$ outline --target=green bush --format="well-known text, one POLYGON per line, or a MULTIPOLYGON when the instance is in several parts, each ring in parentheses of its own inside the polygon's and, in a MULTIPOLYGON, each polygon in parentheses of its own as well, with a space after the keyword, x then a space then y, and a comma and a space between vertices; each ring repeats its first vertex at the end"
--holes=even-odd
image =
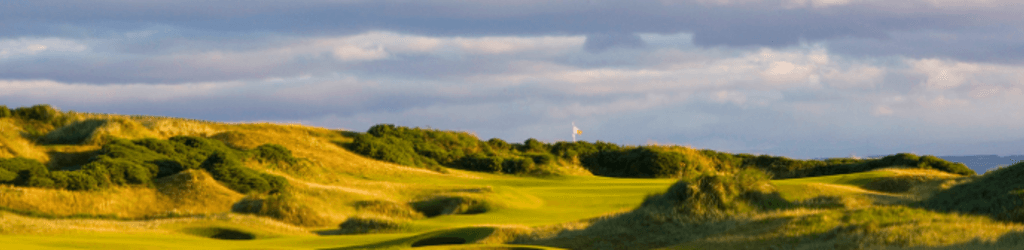
POLYGON ((19 107, 13 111, 14 116, 19 117, 23 119, 27 119, 40 121, 45 122, 49 122, 55 119, 59 113, 58 111, 51 106, 47 104, 40 104, 29 107, 19 107))
POLYGON ((118 185, 143 185, 152 186, 152 180, 159 171, 159 167, 154 164, 141 163, 123 158, 114 158, 104 155, 100 155, 93 161, 81 167, 81 171, 87 173, 98 181, 101 186, 118 185))
MULTIPOLYGON (((151 138, 131 141, 122 139, 114 139, 102 146, 98 154, 78 170, 49 172, 44 165, 34 160, 22 158, 6 159, 0 160, 0 183, 6 183, 22 186, 58 188, 72 190, 94 190, 110 186, 131 185, 153 186, 153 179, 171 175, 187 169, 205 169, 217 180, 234 190, 244 193, 276 193, 288 187, 288 181, 280 176, 263 173, 244 167, 236 155, 247 153, 229 148, 219 141, 196 137, 177 136, 165 141, 151 138)), ((290 162, 297 162, 289 150, 279 145, 268 144, 259 147, 251 152, 257 159, 290 162)))
POLYGON ((1024 180, 1024 162, 990 171, 969 182, 963 183, 941 191, 921 202, 921 206, 928 209, 944 212, 956 212, 960 213, 986 215, 999 220, 1018 222, 1024 222, 1024 180))
POLYGON ((458 168, 475 171, 487 172, 496 173, 502 172, 502 168, 504 159, 497 157, 491 157, 483 155, 475 155, 468 157, 462 158, 457 164, 458 168))
POLYGON ((265 192, 271 189, 270 183, 253 170, 243 167, 241 162, 232 154, 221 151, 218 151, 209 156, 200 166, 212 175, 214 178, 222 183, 227 187, 240 193, 259 192, 265 192))
POLYGON ((543 153, 531 153, 523 155, 527 157, 531 160, 531 161, 537 165, 543 166, 553 164, 555 163, 555 156, 551 154, 543 153))
POLYGON ((534 138, 530 138, 526 140, 520 145, 518 150, 521 152, 530 153, 547 153, 548 149, 547 145, 534 138))
POLYGON ((704 174, 690 180, 683 180, 675 183, 664 193, 647 197, 642 203, 641 208, 669 208, 678 213, 687 215, 697 218, 722 218, 731 214, 761 210, 786 208, 792 205, 779 194, 769 181, 769 175, 760 170, 747 168, 731 176, 715 174, 704 174))
POLYGON ((18 176, 18 174, 9 170, 2 168, 0 168, 0 183, 10 183, 14 181, 18 176))
POLYGON ((262 162, 266 162, 285 163, 293 165, 298 163, 298 159, 292 156, 292 152, 288 149, 283 146, 276 144, 265 144, 257 147, 253 150, 253 154, 256 159, 262 162))
POLYGON ((99 182, 92 176, 80 171, 55 171, 50 173, 50 176, 54 183, 54 188, 73 190, 96 190, 100 189, 99 182))
POLYGON ((3 183, 18 185, 16 186, 41 187, 52 187, 54 182, 50 179, 49 172, 45 165, 33 159, 24 158, 18 157, 19 158, 0 159, 0 169, 4 169, 6 172, 13 173, 17 176, 11 179, 8 173, 4 178, 8 180, 3 183))
POLYGON ((329 224, 328 219, 324 217, 320 214, 288 193, 278 193, 262 198, 250 195, 232 206, 232 212, 245 213, 271 217, 281 221, 295 225, 311 227, 323 226, 329 224))
POLYGON ((6 106, 4 105, 0 105, 0 118, 12 117, 13 115, 12 111, 6 106))
POLYGON ((347 218, 344 222, 339 225, 339 232, 342 234, 356 234, 379 233, 392 233, 404 231, 410 227, 409 222, 404 220, 398 220, 391 218, 376 216, 359 215, 347 218))
POLYGON ((511 149, 511 145, 505 141, 501 139, 497 138, 493 138, 487 141, 487 142, 490 147, 497 150, 507 150, 511 149))
POLYGON ((88 119, 90 120, 79 121, 54 130, 48 133, 40 139, 40 142, 47 144, 80 144, 86 141, 92 134, 95 130, 106 123, 106 121, 95 119, 88 119))
POLYGON ((508 174, 524 174, 533 172, 537 169, 533 159, 527 158, 518 158, 507 158, 502 161, 501 171, 508 174))

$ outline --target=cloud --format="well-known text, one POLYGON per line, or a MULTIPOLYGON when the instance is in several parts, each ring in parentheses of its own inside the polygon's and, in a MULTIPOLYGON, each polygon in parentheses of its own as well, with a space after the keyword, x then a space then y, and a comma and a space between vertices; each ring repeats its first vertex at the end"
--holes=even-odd
POLYGON ((635 34, 592 34, 587 36, 587 38, 584 47, 587 51, 595 53, 601 52, 611 48, 621 47, 622 48, 640 48, 645 46, 645 41, 635 34))

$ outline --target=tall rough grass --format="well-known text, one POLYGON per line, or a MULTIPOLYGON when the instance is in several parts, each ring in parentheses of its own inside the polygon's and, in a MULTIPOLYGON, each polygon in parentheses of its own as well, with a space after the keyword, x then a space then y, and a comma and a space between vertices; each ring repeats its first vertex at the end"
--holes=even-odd
POLYGON ((944 212, 955 212, 969 214, 977 214, 990 216, 996 219, 1021 223, 1024 222, 1024 180, 1024 163, 1019 163, 1010 166, 990 171, 985 174, 965 183, 953 186, 937 193, 930 198, 922 202, 922 207, 944 212))

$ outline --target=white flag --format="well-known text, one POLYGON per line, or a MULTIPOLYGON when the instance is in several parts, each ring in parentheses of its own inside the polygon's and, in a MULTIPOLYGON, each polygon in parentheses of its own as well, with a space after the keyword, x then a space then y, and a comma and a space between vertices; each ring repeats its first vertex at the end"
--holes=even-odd
POLYGON ((573 138, 573 142, 577 141, 576 140, 576 138, 575 138, 577 134, 582 134, 582 132, 579 128, 575 126, 574 121, 573 124, 573 135, 572 133, 573 138))

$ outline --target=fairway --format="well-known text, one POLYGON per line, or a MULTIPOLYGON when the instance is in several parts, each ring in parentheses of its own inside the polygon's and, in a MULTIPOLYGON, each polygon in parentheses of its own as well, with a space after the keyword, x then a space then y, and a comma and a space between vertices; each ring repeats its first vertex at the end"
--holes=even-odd
MULTIPOLYGON (((664 191, 674 181, 669 179, 627 179, 587 176, 562 177, 550 179, 467 173, 471 178, 451 178, 439 183, 419 179, 409 181, 413 183, 433 183, 438 189, 489 186, 493 191, 492 195, 502 202, 502 207, 481 214, 463 215, 445 215, 414 221, 412 231, 394 234, 348 235, 329 235, 321 236, 267 232, 253 240, 219 240, 183 233, 178 228, 201 227, 230 223, 217 223, 215 219, 182 223, 166 222, 140 233, 128 233, 120 232, 100 233, 94 232, 82 233, 69 229, 54 229, 60 232, 60 240, 46 235, 0 235, 0 241, 5 246, 12 246, 18 249, 55 249, 72 247, 82 249, 102 249, 123 248, 146 249, 172 249, 184 246, 194 249, 289 249, 338 248, 367 245, 389 242, 398 246, 415 241, 409 238, 420 234, 451 229, 480 227, 474 231, 485 231, 504 226, 536 226, 572 222, 635 208, 647 195, 664 191)), ((27 219, 37 223, 52 223, 59 227, 65 220, 27 219)), ((11 213, 3 212, 3 221, 10 221, 10 217, 22 217, 11 213)), ((490 235, 490 231, 473 236, 481 239, 490 235)), ((6 224, 4 232, 18 234, 6 224)), ((329 234, 332 228, 319 229, 329 234)), ((134 223, 112 221, 108 224, 134 223)))
MULTIPOLYGON (((0 136, 12 157, 0 159, 0 244, 6 249, 606 249, 755 249, 767 245, 785 248, 846 246, 938 246, 1003 247, 1020 245, 1015 240, 1024 227, 1013 221, 999 221, 982 214, 943 213, 920 205, 934 195, 944 197, 935 207, 959 198, 947 190, 986 190, 982 184, 964 186, 978 180, 1005 181, 1001 178, 978 178, 965 166, 929 156, 898 154, 875 159, 796 160, 778 156, 734 154, 670 145, 623 146, 600 142, 545 143, 532 139, 512 144, 499 139, 481 140, 470 133, 379 125, 364 133, 271 123, 231 124, 173 118, 66 113, 61 126, 9 118, 0 119, 0 136), (25 130, 48 131, 35 140, 22 134, 25 130)), ((1016 190, 1003 198, 1014 202, 1016 190)))

